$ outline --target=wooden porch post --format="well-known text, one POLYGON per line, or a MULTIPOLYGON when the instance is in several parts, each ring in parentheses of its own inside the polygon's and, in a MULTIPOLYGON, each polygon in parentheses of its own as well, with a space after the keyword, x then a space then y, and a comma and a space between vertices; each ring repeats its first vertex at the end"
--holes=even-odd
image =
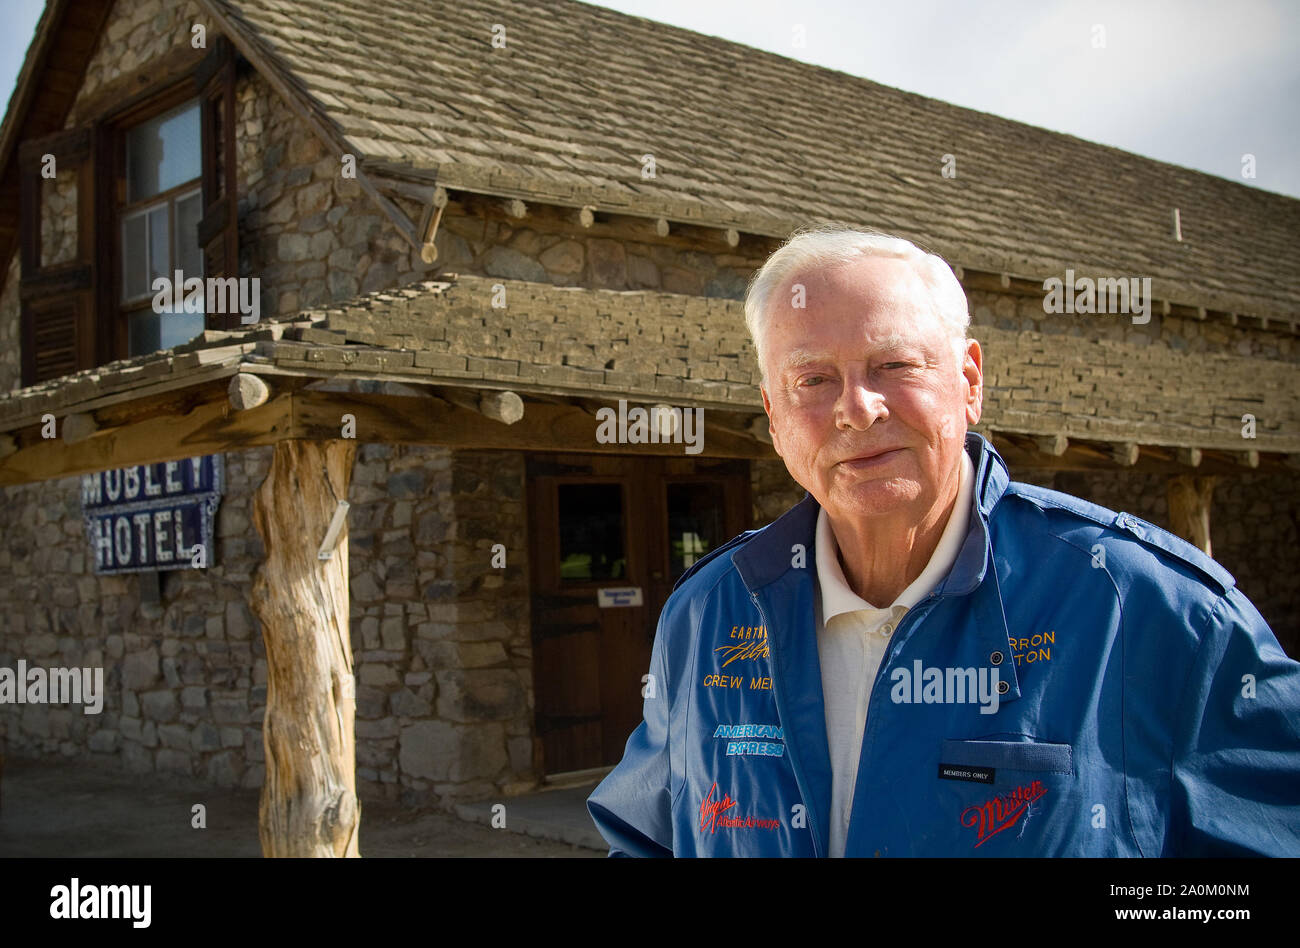
POLYGON ((1167 485, 1167 496, 1172 532, 1194 544, 1207 554, 1211 556, 1210 525, 1210 508, 1215 477, 1194 477, 1190 475, 1179 475, 1169 478, 1167 485))
POLYGON ((347 534, 345 529, 328 561, 317 556, 340 500, 346 499, 355 453, 355 441, 286 440, 276 443, 270 471, 255 495, 254 519, 265 546, 265 559, 253 582, 250 606, 262 624, 267 657, 267 689, 264 734, 266 775, 259 808, 259 836, 265 857, 359 856, 358 829, 360 810, 355 784, 355 692, 350 638, 347 534))

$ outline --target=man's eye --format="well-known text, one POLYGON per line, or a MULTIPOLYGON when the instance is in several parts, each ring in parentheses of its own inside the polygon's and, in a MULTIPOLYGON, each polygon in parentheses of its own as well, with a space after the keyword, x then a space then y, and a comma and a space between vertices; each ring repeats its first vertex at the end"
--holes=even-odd
POLYGON ((908 362, 890 362, 883 365, 884 368, 907 367, 912 364, 908 362))
POLYGON ((826 379, 822 376, 815 375, 809 376, 801 380, 801 386, 811 386, 819 384, 826 379))

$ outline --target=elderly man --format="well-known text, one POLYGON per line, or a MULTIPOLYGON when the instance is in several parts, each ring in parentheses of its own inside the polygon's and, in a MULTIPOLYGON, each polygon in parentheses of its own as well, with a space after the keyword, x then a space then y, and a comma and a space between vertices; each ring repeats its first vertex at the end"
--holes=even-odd
POLYGON ((967 430, 982 415, 982 352, 967 336, 966 296, 946 263, 903 240, 841 229, 795 234, 754 276, 746 302, 774 448, 809 496, 772 524, 733 539, 683 575, 659 618, 642 721, 627 743, 624 758, 588 799, 588 809, 615 855, 980 856, 1300 855, 1300 671, 1226 570, 1189 544, 1148 523, 1061 493, 1014 482, 989 441, 967 430))

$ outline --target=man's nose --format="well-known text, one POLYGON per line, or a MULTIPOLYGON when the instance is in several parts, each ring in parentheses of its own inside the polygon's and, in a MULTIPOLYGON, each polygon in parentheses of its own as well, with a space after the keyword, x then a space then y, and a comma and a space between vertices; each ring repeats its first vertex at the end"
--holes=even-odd
POLYGON ((883 394, 873 388, 865 373, 847 373, 835 406, 835 420, 837 427, 865 430, 877 421, 887 417, 888 413, 883 394))

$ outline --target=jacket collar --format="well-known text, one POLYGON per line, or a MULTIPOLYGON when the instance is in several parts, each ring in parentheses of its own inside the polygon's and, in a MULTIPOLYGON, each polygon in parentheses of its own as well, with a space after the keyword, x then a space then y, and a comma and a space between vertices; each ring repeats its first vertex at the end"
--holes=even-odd
MULTIPOLYGON (((805 805, 818 854, 825 855, 829 844, 829 815, 832 777, 815 624, 815 527, 820 506, 809 493, 799 504, 755 535, 733 555, 733 564, 765 621, 773 670, 773 688, 778 714, 786 729, 786 747, 805 805)), ((970 601, 976 620, 970 625, 980 656, 1000 655, 1000 672, 1010 689, 999 700, 1013 701, 1019 694, 996 568, 992 573, 993 582, 981 589, 991 557, 989 517, 1010 481, 1005 463, 986 439, 970 431, 964 445, 974 464, 975 482, 967 534, 949 574, 934 591, 937 598, 975 594, 970 601)), ((927 609, 924 601, 915 608, 927 609)))

